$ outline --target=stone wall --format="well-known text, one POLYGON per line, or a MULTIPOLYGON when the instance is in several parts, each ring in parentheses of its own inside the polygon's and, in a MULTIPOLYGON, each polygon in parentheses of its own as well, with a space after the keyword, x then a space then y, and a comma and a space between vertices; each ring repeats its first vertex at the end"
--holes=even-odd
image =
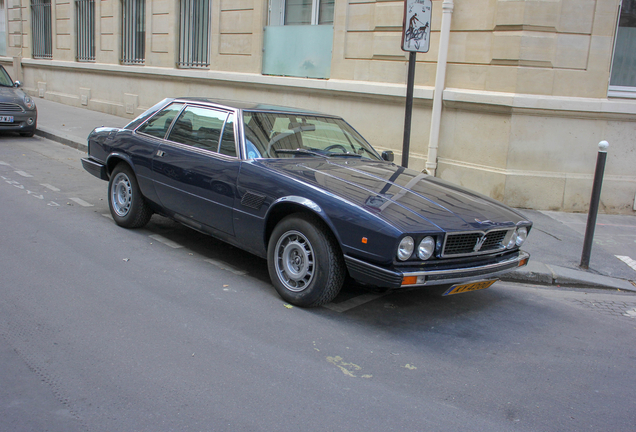
MULTIPOLYGON (((619 0, 454 0, 437 175, 518 207, 585 211, 588 205, 598 141, 605 139, 611 142, 602 199, 603 212, 634 212, 636 183, 636 99, 609 99, 607 94, 619 0)), ((8 0, 8 57, 0 60, 10 66, 14 56, 21 60, 20 73, 27 89, 32 95, 131 118, 166 96, 192 95, 256 101, 306 108, 342 115, 380 150, 393 149, 399 161, 402 142, 407 55, 400 49, 403 0, 336 0, 331 74, 328 80, 267 76, 261 74, 263 55, 263 29, 267 24, 267 0, 219 0, 211 2, 211 45, 209 70, 176 68, 179 51, 179 2, 175 0, 147 0, 145 66, 120 66, 121 0, 96 0, 96 62, 76 63, 73 0, 53 0, 53 60, 31 60, 29 0, 8 0)), ((430 53, 418 54, 410 167, 421 170, 425 168, 443 1, 433 0, 430 53)))

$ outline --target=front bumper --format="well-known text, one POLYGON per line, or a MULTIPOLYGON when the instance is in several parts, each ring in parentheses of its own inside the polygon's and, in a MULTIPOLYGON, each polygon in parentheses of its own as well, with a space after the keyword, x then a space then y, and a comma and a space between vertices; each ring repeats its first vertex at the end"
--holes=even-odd
POLYGON ((37 111, 18 112, 0 112, 0 116, 7 116, 13 117, 13 122, 0 122, 0 131, 9 131, 25 133, 28 132, 35 132, 37 125, 37 111))
POLYGON ((459 266, 451 269, 433 270, 398 271, 377 266, 355 258, 345 256, 345 261, 351 277, 360 282, 384 288, 392 289, 462 283, 481 279, 494 278, 526 265, 530 256, 527 252, 520 251, 510 256, 503 256, 490 263, 472 266, 468 265, 459 266))

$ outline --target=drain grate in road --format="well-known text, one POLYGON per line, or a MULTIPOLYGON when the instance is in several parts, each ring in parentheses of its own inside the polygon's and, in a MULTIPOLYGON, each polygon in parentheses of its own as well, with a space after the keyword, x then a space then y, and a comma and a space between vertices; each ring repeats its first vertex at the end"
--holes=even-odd
POLYGON ((574 300, 574 303, 599 312, 605 314, 616 316, 632 318, 636 318, 636 303, 632 302, 614 301, 601 301, 579 300, 574 300))

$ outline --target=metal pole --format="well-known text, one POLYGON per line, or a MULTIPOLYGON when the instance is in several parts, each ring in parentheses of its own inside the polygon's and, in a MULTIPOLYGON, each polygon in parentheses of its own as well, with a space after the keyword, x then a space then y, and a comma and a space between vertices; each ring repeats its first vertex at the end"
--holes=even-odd
POLYGON ((408 162, 410 146, 411 124, 413 100, 414 83, 416 59, 417 52, 411 51, 409 57, 409 61, 407 85, 407 90, 405 114, 405 120, 402 157, 402 167, 408 167, 408 162))
POLYGON ((589 210, 582 254, 581 258, 580 267, 587 270, 589 268, 589 264, 594 233, 600 200, 600 196, 604 172, 607 154, 607 149, 610 144, 606 141, 601 141, 598 145, 599 149, 595 174, 589 210))

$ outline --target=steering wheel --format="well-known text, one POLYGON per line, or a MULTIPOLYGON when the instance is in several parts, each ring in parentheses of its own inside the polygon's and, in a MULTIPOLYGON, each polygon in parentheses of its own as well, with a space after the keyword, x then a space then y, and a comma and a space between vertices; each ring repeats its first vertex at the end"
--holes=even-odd
POLYGON ((339 144, 334 144, 325 148, 324 151, 329 151, 336 148, 342 151, 342 153, 347 153, 347 151, 345 147, 343 145, 339 144))

